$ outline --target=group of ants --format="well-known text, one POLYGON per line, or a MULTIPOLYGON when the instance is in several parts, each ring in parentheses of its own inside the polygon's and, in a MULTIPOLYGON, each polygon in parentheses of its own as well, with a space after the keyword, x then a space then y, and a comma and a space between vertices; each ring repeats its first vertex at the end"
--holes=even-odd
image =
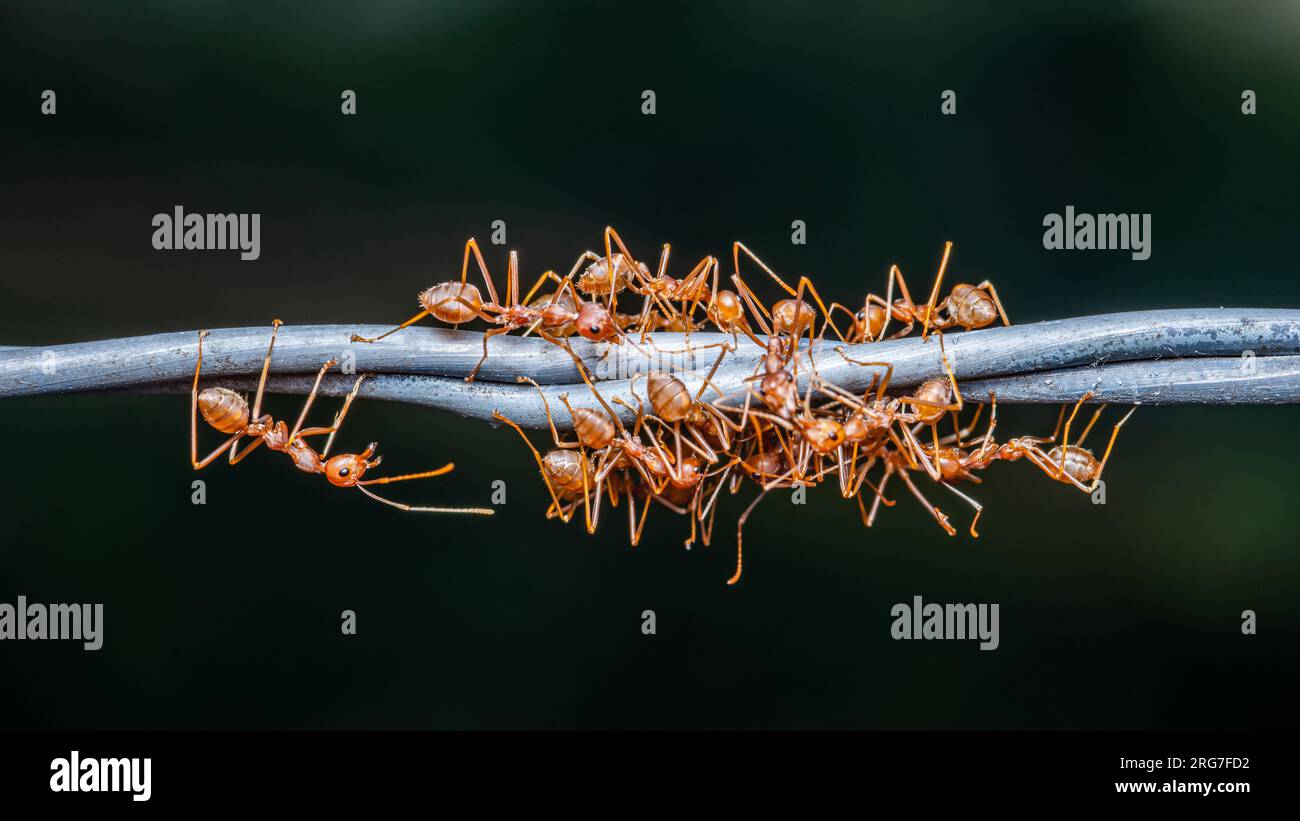
MULTIPOLYGON (((1073 443, 1070 431, 1087 394, 1068 413, 1063 405, 1052 436, 996 440, 997 399, 990 393, 988 426, 977 434, 982 402, 964 426, 959 419, 965 404, 944 347, 943 331, 1010 324, 993 283, 958 284, 940 298, 953 243, 946 244, 929 299, 916 305, 897 266, 892 266, 885 298, 869 293, 857 311, 835 302, 827 306, 807 276, 792 287, 741 242, 733 243, 731 289, 720 288, 719 260, 708 255, 680 279, 668 274, 670 245, 664 244, 655 272, 631 254, 616 230, 605 228, 603 254, 585 250, 565 277, 549 269, 521 297, 517 252, 509 252, 505 299, 501 301, 476 240, 466 242, 460 279, 437 284, 419 294, 420 313, 379 337, 352 336, 352 342, 372 343, 430 317, 454 327, 479 319, 492 326, 483 335, 483 355, 467 379, 472 382, 488 357, 491 337, 523 329, 566 350, 601 409, 576 406, 559 396, 571 418, 572 441, 559 435, 545 394, 530 376, 517 377, 540 394, 554 446, 542 455, 517 423, 497 409, 493 416, 519 433, 534 457, 552 500, 546 515, 569 523, 581 506, 588 533, 595 533, 603 500, 627 506, 630 542, 638 545, 651 506, 658 505, 691 521, 687 548, 698 538, 708 546, 722 488, 735 495, 747 477, 760 488, 737 522, 736 584, 743 571, 743 527, 760 501, 772 490, 810 488, 832 476, 844 498, 856 500, 864 525, 871 527, 881 506, 894 506, 885 491, 895 476, 950 536, 957 533, 947 515, 927 499, 912 474, 923 474, 974 508, 969 530, 974 537, 983 506, 955 485, 982 481, 977 474, 997 461, 1025 460, 1053 479, 1092 494, 1120 431, 1133 409, 1115 424, 1102 458, 1081 446, 1106 406, 1101 404, 1073 443), (690 353, 690 333, 712 327, 732 340, 705 346, 722 349, 695 392, 670 371, 645 375, 645 402, 637 391, 640 373, 631 380, 633 403, 614 396, 630 424, 606 401, 569 340, 575 334, 593 342, 626 344, 647 355, 655 332, 683 333, 690 353), (892 364, 851 358, 844 346, 908 336, 919 323, 923 340, 937 337, 945 376, 924 381, 911 394, 889 395, 892 364), (834 352, 853 365, 874 369, 870 383, 860 396, 821 378, 812 356, 801 357, 810 370, 801 393, 799 347, 806 336, 808 349, 824 342, 828 331, 840 340, 834 352), (746 384, 744 400, 726 397, 711 381, 726 354, 752 342, 762 350, 761 363, 746 384), (742 256, 777 283, 789 296, 766 306, 741 275, 742 256), (619 312, 619 294, 640 296, 640 311, 619 312), (467 279, 472 258, 482 275, 487 295, 467 279), (939 426, 950 415, 953 432, 940 434, 939 426)), ((225 453, 234 465, 259 446, 288 454, 297 468, 405 511, 491 515, 485 508, 414 507, 376 495, 369 486, 444 475, 453 465, 411 474, 363 479, 381 460, 374 442, 360 453, 328 454, 366 375, 359 376, 329 427, 304 427, 324 376, 337 361, 323 363, 293 428, 260 410, 279 320, 275 321, 251 411, 246 397, 222 386, 198 389, 206 331, 200 331, 191 400, 191 463, 200 470, 225 453), (229 438, 210 454, 198 458, 198 415, 229 438), (320 451, 307 440, 327 436, 320 451)))

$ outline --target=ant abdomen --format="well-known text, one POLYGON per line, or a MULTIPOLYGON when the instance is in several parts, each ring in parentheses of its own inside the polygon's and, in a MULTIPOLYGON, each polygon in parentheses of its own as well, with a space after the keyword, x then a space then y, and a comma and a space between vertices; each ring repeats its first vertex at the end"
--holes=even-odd
MULTIPOLYGON (((567 496, 577 496, 585 493, 583 458, 573 450, 563 449, 552 449, 546 453, 543 459, 544 468, 552 481, 560 492, 567 496)), ((586 485, 593 483, 591 477, 587 476, 586 485)))
POLYGON ((793 336, 797 336, 810 328, 815 320, 816 314, 811 306, 807 303, 799 300, 789 299, 783 299, 773 305, 772 310, 773 332, 777 334, 787 333, 793 336))
POLYGON ((610 444, 615 437, 616 431, 615 427, 608 417, 602 413, 588 408, 578 407, 569 407, 574 425, 574 430, 583 446, 592 449, 600 449, 610 444))
POLYGON ((943 418, 946 412, 945 407, 952 402, 953 396, 950 384, 947 380, 939 379, 931 379, 923 383, 916 391, 913 398, 920 400, 926 404, 917 404, 907 403, 912 407, 917 420, 925 424, 933 424, 943 418))
POLYGON ((690 412, 694 403, 691 395, 684 384, 677 378, 661 374, 652 374, 646 382, 651 406, 658 416, 668 422, 676 422, 684 420, 690 412))
POLYGON ((1063 472, 1080 483, 1086 484, 1091 482, 1097 475, 1099 463, 1091 451, 1071 445, 1063 447, 1057 446, 1051 449, 1047 455, 1047 461, 1058 470, 1062 470, 1062 459, 1064 458, 1063 472))
MULTIPOLYGON (((632 282, 633 267, 622 253, 615 253, 608 257, 603 257, 590 264, 578 278, 576 283, 579 290, 588 294, 604 294, 610 292, 611 278, 615 283, 614 288, 615 292, 625 290, 632 282)), ((642 275, 648 277, 650 272, 646 264, 638 262, 637 267, 642 275)))
POLYGON ((418 299, 421 306, 438 320, 448 324, 463 324, 474 319, 482 305, 482 299, 478 288, 469 283, 452 281, 438 284, 421 293, 418 299))
POLYGON ((249 420, 249 406, 243 396, 229 389, 221 387, 205 388, 198 396, 198 405, 203 418, 213 427, 223 433, 232 434, 246 430, 249 420))
POLYGON ((967 284, 959 284, 954 287, 948 302, 948 312, 958 325, 970 329, 982 328, 992 324, 999 319, 999 315, 996 306, 991 296, 981 288, 967 284))
POLYGON ((786 462, 781 451, 759 451, 746 457, 744 461, 749 473, 762 483, 780 476, 786 471, 786 462))

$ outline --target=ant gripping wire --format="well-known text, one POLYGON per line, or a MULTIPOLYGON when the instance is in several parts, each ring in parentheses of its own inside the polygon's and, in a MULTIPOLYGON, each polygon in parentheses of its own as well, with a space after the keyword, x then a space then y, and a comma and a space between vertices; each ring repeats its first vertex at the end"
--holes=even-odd
MULTIPOLYGON (((944 349, 965 395, 978 402, 992 389, 1003 402, 1073 402, 1090 389, 1098 402, 1163 404, 1275 404, 1300 402, 1300 310, 1219 308, 1128 312, 944 334, 944 349)), ((512 419, 536 429, 546 425, 540 397, 531 387, 516 384, 517 376, 531 376, 551 398, 588 396, 574 362, 565 350, 537 337, 499 336, 475 383, 464 382, 483 352, 481 333, 412 327, 375 344, 351 344, 352 333, 377 333, 377 326, 333 326, 283 327, 271 363, 270 392, 306 393, 321 362, 334 358, 345 371, 327 376, 320 388, 325 395, 346 395, 356 373, 374 374, 362 387, 361 396, 424 405, 490 421, 493 410, 509 408, 512 419)), ((0 348, 0 398, 84 392, 187 393, 196 355, 197 332, 164 334, 48 347, 0 348)), ((655 334, 645 347, 654 358, 624 346, 572 340, 574 350, 600 384, 602 394, 634 403, 646 387, 635 383, 649 373, 672 369, 693 391, 702 386, 702 372, 717 358, 704 348, 724 343, 737 345, 715 373, 705 399, 742 398, 764 352, 748 340, 715 333, 655 334)), ((884 369, 855 364, 844 357, 893 364, 891 387, 908 388, 945 373, 939 342, 912 338, 845 346, 823 338, 813 345, 810 361, 806 339, 801 345, 797 372, 804 385, 812 372, 848 391, 865 391, 884 369)), ((205 376, 233 388, 251 387, 261 369, 266 347, 267 327, 214 330, 205 342, 205 376)))

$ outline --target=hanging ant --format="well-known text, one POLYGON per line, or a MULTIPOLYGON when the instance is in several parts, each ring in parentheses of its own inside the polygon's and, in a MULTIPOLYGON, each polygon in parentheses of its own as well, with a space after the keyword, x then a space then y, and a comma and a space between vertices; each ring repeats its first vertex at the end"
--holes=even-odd
POLYGON ((1056 427, 1050 437, 1016 437, 1001 445, 993 458, 1009 461, 1025 458, 1055 481, 1069 484, 1086 493, 1093 493, 1101 481, 1102 473, 1112 451, 1121 428, 1138 408, 1136 404, 1114 425, 1108 444, 1100 461, 1090 450, 1081 447, 1083 442, 1107 406, 1103 404, 1098 408, 1076 442, 1070 445, 1070 428, 1079 410, 1094 394, 1089 390, 1078 400, 1065 424, 1061 444, 1044 453, 1041 446, 1055 443, 1064 415, 1065 405, 1061 408, 1056 427))
POLYGON ((381 457, 374 456, 378 444, 372 443, 360 454, 328 455, 335 436, 341 427, 365 377, 358 378, 330 427, 303 427, 326 372, 337 363, 331 359, 322 366, 293 428, 260 412, 273 349, 281 320, 275 319, 251 414, 246 398, 224 387, 198 388, 203 356, 203 340, 209 332, 199 331, 196 364, 191 394, 191 463, 194 470, 200 470, 228 451, 230 464, 236 464, 263 443, 271 450, 286 453, 298 469, 308 473, 323 474, 330 483, 338 487, 355 487, 371 498, 406 511, 493 515, 493 509, 471 508, 415 507, 386 499, 366 489, 367 485, 384 484, 443 475, 453 470, 453 463, 425 472, 363 480, 364 473, 380 465, 381 457), (215 429, 229 435, 228 439, 203 459, 198 458, 197 421, 200 414, 215 429), (327 434, 328 438, 324 450, 318 452, 305 441, 307 437, 327 434), (241 451, 237 445, 243 438, 253 438, 253 442, 241 451))

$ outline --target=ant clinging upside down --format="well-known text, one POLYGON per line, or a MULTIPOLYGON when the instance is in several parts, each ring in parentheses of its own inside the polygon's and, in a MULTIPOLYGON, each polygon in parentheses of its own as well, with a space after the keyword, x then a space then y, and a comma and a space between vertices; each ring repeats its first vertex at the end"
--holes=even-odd
POLYGON ((191 465, 196 470, 202 469, 228 451, 230 464, 236 464, 263 443, 271 450, 287 454, 298 469, 307 473, 323 474, 334 487, 354 487, 373 499, 406 511, 492 515, 493 509, 473 508, 416 507, 385 499, 368 490, 367 486, 449 474, 455 466, 451 463, 430 471, 363 480, 366 472, 380 465, 382 457, 376 456, 377 444, 372 442, 363 452, 328 456, 333 442, 366 376, 359 376, 331 425, 327 427, 303 427, 326 372, 337 363, 330 359, 321 368, 292 429, 282 420, 276 421, 261 409, 275 339, 281 323, 277 318, 274 323, 251 414, 245 397, 225 387, 209 387, 199 390, 203 340, 209 332, 199 331, 198 352, 191 394, 191 465), (198 458, 198 418, 200 414, 215 429, 230 437, 202 460, 198 458), (318 452, 306 442, 307 437, 328 435, 325 447, 318 452), (246 437, 254 442, 240 451, 238 443, 246 437))

